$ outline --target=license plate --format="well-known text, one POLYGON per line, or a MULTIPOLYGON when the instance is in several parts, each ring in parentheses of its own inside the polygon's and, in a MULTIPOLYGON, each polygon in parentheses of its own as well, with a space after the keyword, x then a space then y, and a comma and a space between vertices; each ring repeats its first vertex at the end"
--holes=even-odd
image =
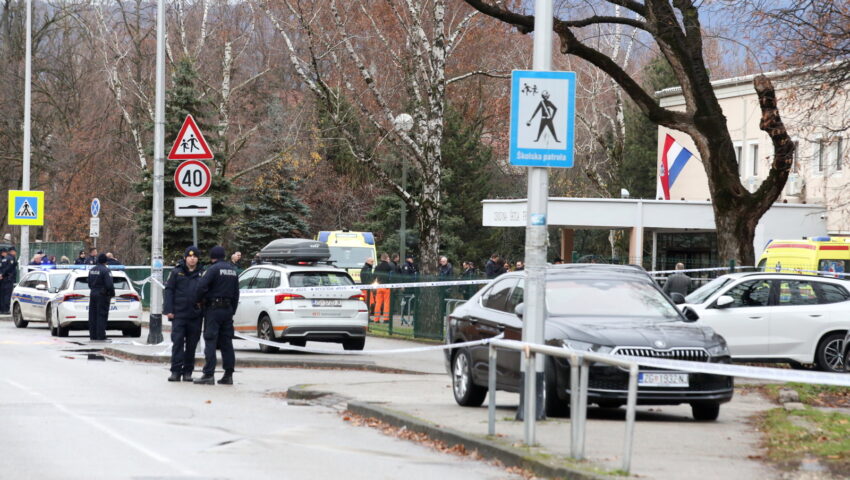
POLYGON ((688 374, 686 373, 639 373, 638 380, 638 386, 663 387, 689 387, 688 374))
POLYGON ((340 307, 341 305, 340 300, 320 299, 312 299, 312 306, 317 307, 340 307))

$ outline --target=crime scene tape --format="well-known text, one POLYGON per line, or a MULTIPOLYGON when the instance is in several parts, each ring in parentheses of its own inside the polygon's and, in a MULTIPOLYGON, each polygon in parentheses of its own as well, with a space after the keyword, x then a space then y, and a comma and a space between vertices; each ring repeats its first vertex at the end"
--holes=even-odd
POLYGON ((341 355, 388 355, 425 352, 467 347, 472 346, 485 345, 489 343, 494 339, 503 339, 503 334, 490 338, 467 342, 398 349, 370 350, 353 351, 312 348, 294 346, 271 341, 252 336, 235 333, 235 337, 252 342, 268 346, 289 350, 311 353, 341 355))

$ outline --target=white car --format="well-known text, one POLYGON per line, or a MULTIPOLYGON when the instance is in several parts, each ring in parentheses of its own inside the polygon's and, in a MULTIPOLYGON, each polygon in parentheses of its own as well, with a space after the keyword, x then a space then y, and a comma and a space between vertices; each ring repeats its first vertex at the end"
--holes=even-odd
MULTIPOLYGON (((313 264, 305 266, 276 263, 266 263, 253 266, 244 271, 239 277, 240 299, 234 319, 234 327, 237 332, 255 332, 258 337, 267 340, 288 343, 295 346, 303 346, 309 341, 342 343, 345 350, 363 350, 368 323, 368 311, 362 291, 358 289, 346 271, 331 265, 313 264), (325 286, 344 287, 333 291, 291 292, 290 288, 325 286)), ((278 348, 261 345, 260 350, 268 353, 278 351, 278 348)))
MULTIPOLYGON (((12 315, 15 325, 19 328, 24 328, 31 322, 46 322, 53 336, 67 337, 70 330, 88 330, 89 289, 87 267, 59 267, 54 269, 31 271, 24 275, 12 292, 12 315)), ((111 301, 106 330, 121 330, 124 336, 141 337, 142 307, 140 298, 126 274, 119 270, 113 270, 112 275, 116 294, 111 301)))
POLYGON ((788 362, 795 366, 814 363, 823 370, 835 372, 843 371, 842 348, 850 314, 850 283, 844 280, 808 275, 761 272, 729 274, 716 278, 687 296, 681 307, 691 307, 699 316, 698 324, 709 326, 726 339, 733 361, 748 361, 788 362))

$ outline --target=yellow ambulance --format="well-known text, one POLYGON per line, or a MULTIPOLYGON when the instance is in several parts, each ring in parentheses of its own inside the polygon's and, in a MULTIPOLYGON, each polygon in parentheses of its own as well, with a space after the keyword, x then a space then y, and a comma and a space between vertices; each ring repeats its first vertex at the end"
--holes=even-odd
POLYGON ((346 270, 356 283, 360 283, 360 271, 368 257, 374 259, 377 266, 377 259, 374 235, 370 232, 357 232, 345 230, 338 231, 320 231, 315 239, 327 244, 331 255, 330 259, 336 266, 346 270))
POLYGON ((833 237, 823 236, 800 240, 771 240, 768 244, 760 258, 758 265, 759 270, 793 273, 816 274, 813 272, 824 272, 835 273, 837 277, 846 271, 846 267, 850 266, 850 237, 833 237))

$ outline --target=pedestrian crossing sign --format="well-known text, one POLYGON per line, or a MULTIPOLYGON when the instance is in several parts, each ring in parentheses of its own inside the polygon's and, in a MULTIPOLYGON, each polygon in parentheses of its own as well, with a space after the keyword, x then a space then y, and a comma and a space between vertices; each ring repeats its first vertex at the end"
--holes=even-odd
POLYGON ((8 193, 8 225, 29 225, 40 226, 44 224, 44 191, 24 191, 10 190, 8 193))

